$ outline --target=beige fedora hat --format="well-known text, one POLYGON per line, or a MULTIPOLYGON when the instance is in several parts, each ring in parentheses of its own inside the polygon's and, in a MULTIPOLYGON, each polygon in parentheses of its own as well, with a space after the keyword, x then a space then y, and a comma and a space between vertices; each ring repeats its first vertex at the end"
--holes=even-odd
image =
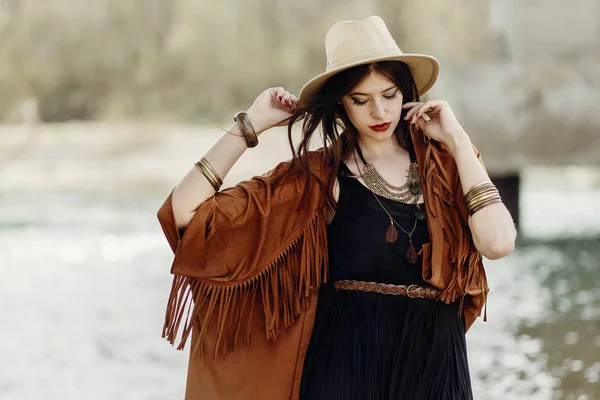
POLYGON ((334 75, 342 71, 358 65, 381 61, 401 61, 409 65, 420 96, 424 95, 434 84, 439 74, 439 61, 432 56, 419 54, 406 54, 401 51, 381 18, 377 16, 372 16, 365 19, 356 21, 343 21, 336 24, 328 31, 325 41, 327 64, 325 72, 313 78, 304 85, 299 94, 299 101, 303 103, 319 92, 323 85, 334 75))

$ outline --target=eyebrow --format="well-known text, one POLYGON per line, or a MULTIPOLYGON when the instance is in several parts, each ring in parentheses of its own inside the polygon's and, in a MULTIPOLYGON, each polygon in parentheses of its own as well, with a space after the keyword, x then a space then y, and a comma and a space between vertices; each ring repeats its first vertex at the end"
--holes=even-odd
MULTIPOLYGON (((368 96, 369 94, 362 93, 358 92, 351 92, 353 93, 349 93, 348 96, 357 95, 368 96)), ((395 84, 394 86, 388 88, 382 91, 381 93, 384 93, 392 89, 396 88, 395 84)))

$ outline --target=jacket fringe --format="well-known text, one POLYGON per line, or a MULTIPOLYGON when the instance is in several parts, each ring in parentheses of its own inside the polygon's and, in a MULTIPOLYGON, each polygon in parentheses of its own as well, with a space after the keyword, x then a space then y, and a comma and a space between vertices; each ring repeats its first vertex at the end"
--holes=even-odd
POLYGON ((321 212, 317 212, 293 240, 282 249, 262 271, 247 281, 231 284, 221 284, 204 280, 178 275, 174 277, 166 311, 162 337, 174 344, 183 320, 182 337, 176 349, 182 350, 193 330, 197 331, 192 344, 192 353, 199 351, 202 358, 209 321, 213 324, 215 312, 217 332, 212 357, 235 350, 242 328, 246 327, 246 345, 250 344, 250 328, 252 321, 252 315, 258 292, 262 305, 265 321, 265 334, 268 339, 275 343, 282 328, 290 327, 304 310, 308 308, 310 295, 328 280, 328 262, 325 221, 321 212))
POLYGON ((458 314, 462 314, 465 298, 469 291, 473 292, 473 288, 479 288, 484 297, 484 305, 487 301, 487 294, 489 290, 482 261, 481 255, 474 247, 467 224, 456 207, 455 202, 455 195, 458 188, 453 187, 446 180, 442 172, 432 156, 432 146, 427 146, 423 164, 428 168, 424 171, 426 196, 430 213, 439 220, 446 241, 451 244, 451 251, 450 256, 453 266, 451 278, 438 299, 446 303, 450 303, 460 299, 458 314))

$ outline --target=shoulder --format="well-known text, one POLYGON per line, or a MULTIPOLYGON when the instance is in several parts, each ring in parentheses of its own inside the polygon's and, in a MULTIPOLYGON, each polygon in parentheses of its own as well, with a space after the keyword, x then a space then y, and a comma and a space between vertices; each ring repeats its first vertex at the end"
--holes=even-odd
MULTIPOLYGON (((322 179, 327 176, 330 169, 330 158, 324 148, 321 148, 309 151, 306 155, 309 170, 318 177, 322 179)), ((274 168, 263 174, 263 177, 278 178, 282 177, 286 174, 288 178, 297 178, 306 177, 306 175, 301 174, 299 169, 293 168, 295 164, 301 162, 301 160, 289 159, 278 163, 274 168)))
POLYGON ((308 152, 308 157, 309 161, 310 169, 316 173, 328 172, 331 166, 331 159, 330 155, 326 152, 324 148, 320 148, 313 151, 308 152))

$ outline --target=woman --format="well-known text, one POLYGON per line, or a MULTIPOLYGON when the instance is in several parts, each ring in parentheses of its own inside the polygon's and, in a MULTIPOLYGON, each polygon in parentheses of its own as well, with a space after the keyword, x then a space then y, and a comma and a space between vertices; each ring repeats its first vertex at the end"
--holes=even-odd
POLYGON ((264 91, 246 112, 235 115, 236 123, 186 176, 157 214, 176 257, 171 271, 175 276, 163 334, 173 343, 185 314, 180 349, 191 333, 193 337, 185 399, 405 399, 472 399, 464 334, 483 309, 488 289, 480 256, 496 259, 511 253, 516 235, 511 217, 490 180, 471 142, 445 101, 420 102, 419 97, 434 85, 440 65, 432 56, 402 54, 380 18, 371 17, 364 20, 340 22, 329 30, 326 40, 328 63, 326 72, 307 82, 298 99, 280 87, 264 91), (290 140, 292 124, 303 118, 303 137, 290 162, 282 163, 269 173, 219 192, 222 179, 246 148, 256 146, 259 134, 275 125, 288 124, 290 140), (307 150, 319 125, 322 129, 323 149, 307 150))

